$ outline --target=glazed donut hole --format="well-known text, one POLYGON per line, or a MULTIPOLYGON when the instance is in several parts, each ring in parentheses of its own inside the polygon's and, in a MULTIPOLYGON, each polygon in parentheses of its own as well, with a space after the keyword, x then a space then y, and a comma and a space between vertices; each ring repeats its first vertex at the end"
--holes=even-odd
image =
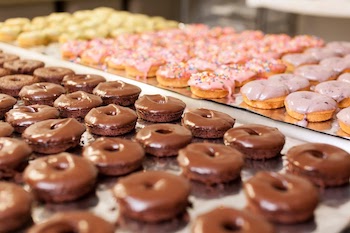
POLYGON ((161 134, 170 134, 174 132, 170 129, 158 129, 153 132, 155 132, 161 134))

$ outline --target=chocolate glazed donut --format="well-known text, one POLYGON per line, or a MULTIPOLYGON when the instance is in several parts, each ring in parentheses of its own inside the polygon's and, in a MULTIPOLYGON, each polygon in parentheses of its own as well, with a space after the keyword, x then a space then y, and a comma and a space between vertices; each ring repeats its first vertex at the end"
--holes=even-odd
POLYGON ((39 68, 34 71, 34 76, 38 77, 41 82, 48 82, 57 84, 61 84, 62 81, 64 76, 71 74, 74 74, 74 71, 70 69, 62 67, 42 67, 44 68, 39 68))
POLYGON ((305 177, 315 184, 322 187, 340 186, 349 183, 350 171, 350 155, 345 151, 335 146, 321 143, 308 143, 293 147, 285 154, 288 162, 287 169, 288 172, 305 177))
POLYGON ((93 89, 100 83, 106 81, 107 80, 103 77, 99 75, 89 74, 70 74, 63 77, 62 84, 68 91, 69 92, 84 91, 88 93, 92 93, 93 89))
POLYGON ((0 233, 6 233, 11 232, 19 228, 23 225, 30 220, 31 212, 32 199, 31 195, 22 188, 22 187, 12 183, 4 182, 0 182, 0 201, 1 205, 0 218, 0 233))
POLYGON ((245 192, 248 204, 247 208, 253 212, 262 216, 271 221, 281 223, 285 223, 289 224, 303 222, 311 218, 315 209, 317 206, 319 199, 317 190, 309 180, 290 174, 278 174, 280 173, 262 171, 258 173, 246 182, 244 184, 244 192, 245 192))
POLYGON ((213 110, 201 108, 197 109, 191 110, 183 114, 182 125, 187 128, 191 131, 194 137, 205 138, 222 138, 227 130, 233 127, 235 121, 232 117, 227 114, 213 110))
POLYGON ((233 148, 218 144, 210 143, 192 143, 185 148, 180 150, 177 159, 179 165, 182 169, 184 176, 190 179, 199 181, 207 184, 222 183, 231 181, 238 178, 240 176, 240 172, 244 164, 243 155, 237 150, 233 148))
POLYGON ((16 139, 14 138, 0 137, 0 170, 1 168, 10 169, 15 169, 22 162, 28 159, 32 152, 32 149, 22 140, 16 139))
POLYGON ((181 100, 174 97, 169 96, 155 95, 142 95, 135 103, 136 111, 139 117, 144 120, 152 122, 171 122, 180 119, 183 112, 186 106, 186 104, 181 100))
POLYGON ((188 181, 182 177, 161 171, 147 171, 132 174, 124 178, 121 178, 113 189, 113 193, 118 203, 122 215, 138 220, 148 222, 158 222, 171 219, 184 212, 185 212, 188 205, 188 197, 190 193, 190 185, 188 181))
POLYGON ((7 111, 9 111, 16 103, 17 101, 18 100, 13 97, 9 95, 3 94, 0 93, 0 119, 2 119, 7 111))
POLYGON ((27 233, 37 233, 62 232, 91 233, 114 233, 115 228, 112 224, 97 216, 91 213, 82 211, 72 211, 70 212, 64 212, 58 213, 53 216, 44 222, 36 225, 29 229, 27 233))
POLYGON ((255 159, 255 160, 272 158, 278 156, 283 147, 285 143, 285 136, 276 128, 255 124, 248 124, 233 128, 227 131, 224 136, 224 141, 225 145, 231 146, 237 149, 243 153, 247 159, 255 159))
POLYGON ((28 165, 24 171, 23 176, 24 180, 30 187, 32 191, 39 200, 57 203, 71 201, 75 200, 90 192, 94 187, 97 176, 97 170, 91 162, 84 158, 67 153, 60 153, 60 154, 37 158, 28 165))
POLYGON ((259 217, 252 214, 247 211, 242 211, 231 208, 225 207, 219 207, 207 213, 198 216, 196 219, 192 228, 192 233, 226 233, 230 232, 249 233, 275 233, 274 227, 270 223, 259 217))

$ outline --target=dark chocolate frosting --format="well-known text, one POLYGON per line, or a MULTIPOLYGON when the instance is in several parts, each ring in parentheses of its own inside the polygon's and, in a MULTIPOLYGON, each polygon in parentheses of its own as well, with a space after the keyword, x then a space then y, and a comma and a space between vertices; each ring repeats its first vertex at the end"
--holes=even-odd
POLYGON ((9 136, 13 133, 14 129, 10 124, 6 122, 0 121, 0 137, 5 137, 9 136))
POLYGON ((65 86, 72 86, 78 88, 86 87, 87 86, 91 86, 96 87, 99 83, 104 82, 107 80, 103 77, 99 75, 89 74, 69 74, 64 77, 62 83, 65 86))
POLYGON ((38 68, 43 67, 45 66, 44 62, 36 60, 24 59, 22 60, 18 60, 8 61, 3 64, 3 67, 9 70, 14 74, 33 74, 34 70, 38 68))
POLYGON ((128 96, 137 95, 141 93, 141 89, 137 86, 118 80, 114 81, 103 82, 98 84, 93 91, 94 94, 103 97, 121 97, 128 96))
POLYGON ((4 109, 11 108, 12 106, 16 104, 17 100, 13 97, 9 95, 0 93, 0 109, 4 109))
POLYGON ((24 86, 19 93, 19 96, 22 98, 37 100, 46 99, 55 99, 66 92, 64 88, 60 85, 52 83, 46 82, 42 82, 40 83, 35 83, 31 85, 24 86))
POLYGON ((157 94, 158 95, 144 95, 140 97, 139 98, 135 103, 135 107, 137 110, 141 110, 148 111, 152 113, 170 113, 183 111, 186 106, 186 104, 181 100, 174 97, 169 96, 165 96, 157 94))
POLYGON ((5 62, 10 61, 18 60, 19 58, 19 56, 13 54, 5 53, 0 53, 0 66, 2 67, 5 62))
POLYGON ((71 74, 74 74, 74 71, 70 69, 62 67, 42 67, 44 68, 39 68, 34 71, 34 76, 38 77, 41 81, 55 81, 55 83, 61 83, 62 80, 64 76, 71 74))
POLYGON ((28 159, 32 152, 32 150, 23 140, 12 138, 4 137, 0 137, 0 168, 15 168, 23 161, 27 159, 28 159))
POLYGON ((62 95, 55 100, 54 105, 55 107, 70 110, 74 110, 89 109, 100 106, 102 103, 102 99, 98 96, 84 92, 85 91, 78 91, 71 93, 62 95))

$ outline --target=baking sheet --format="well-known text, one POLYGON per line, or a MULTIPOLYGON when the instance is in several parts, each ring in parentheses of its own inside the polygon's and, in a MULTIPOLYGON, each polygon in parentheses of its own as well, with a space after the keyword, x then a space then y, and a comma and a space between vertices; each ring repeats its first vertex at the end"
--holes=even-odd
MULTIPOLYGON (((169 222, 160 224, 140 224, 134 221, 127 221, 118 228, 116 232, 133 232, 140 230, 147 232, 189 232, 191 224, 196 216, 219 206, 228 206, 243 209, 246 203, 242 188, 242 183, 238 181, 225 185, 220 185, 213 187, 208 187, 192 181, 193 190, 190 199, 192 206, 188 211, 188 215, 182 216, 169 222)), ((149 85, 131 80, 125 81, 140 86, 143 94, 157 93, 181 98, 187 105, 187 109, 202 107, 224 112, 236 118, 236 125, 247 123, 257 123, 279 128, 287 137, 286 144, 282 152, 283 155, 290 147, 309 141, 313 141, 329 143, 343 148, 349 151, 348 140, 327 135, 286 124, 256 115, 246 111, 208 101, 195 99, 149 85)), ((321 233, 340 232, 346 227, 350 220, 350 185, 342 187, 320 190, 321 199, 322 201, 316 210, 314 219, 306 223, 294 225, 276 225, 277 231, 285 233, 300 232, 311 233, 321 233)), ((56 212, 64 210, 81 209, 89 210, 111 222, 115 222, 118 216, 118 208, 110 190, 119 178, 106 178, 100 177, 95 193, 75 202, 63 204, 48 204, 36 203, 32 214, 34 223, 42 221, 56 212)), ((23 58, 28 58, 42 60, 49 66, 62 66, 73 69, 78 73, 93 73, 105 76, 107 80, 119 79, 126 80, 120 77, 90 68, 67 62, 12 46, 0 43, 0 49, 17 54, 23 58)), ((245 166, 241 173, 242 181, 246 180, 260 170, 283 171, 284 158, 280 157, 266 161, 247 161, 245 166)), ((175 158, 160 159, 149 156, 143 162, 145 170, 164 170, 178 174, 180 171, 175 158)), ((85 143, 93 139, 93 135, 85 134, 84 139, 85 143)), ((138 121, 137 128, 143 127, 146 122, 138 121)), ((129 134, 125 137, 133 137, 134 134, 129 134)), ((214 140, 215 143, 220 143, 220 140, 214 140)))

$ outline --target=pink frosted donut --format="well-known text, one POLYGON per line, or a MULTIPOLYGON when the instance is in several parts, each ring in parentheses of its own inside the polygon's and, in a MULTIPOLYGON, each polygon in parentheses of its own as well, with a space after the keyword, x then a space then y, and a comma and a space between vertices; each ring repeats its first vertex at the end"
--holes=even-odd
POLYGON ((185 63, 181 62, 177 63, 168 63, 162 66, 160 66, 156 73, 156 76, 158 83, 164 86, 177 87, 187 87, 188 85, 188 79, 189 81, 191 75, 197 72, 197 71, 185 63))
POLYGON ((309 80, 303 77, 293 74, 288 74, 284 73, 286 74, 279 74, 271 76, 270 77, 268 80, 275 82, 279 82, 287 86, 289 90, 291 93, 297 91, 304 90, 308 90, 310 86, 310 84, 309 80))
POLYGON ((218 64, 243 64, 247 61, 249 60, 249 55, 244 52, 237 51, 232 49, 228 49, 224 50, 221 50, 218 54, 216 60, 218 64))
POLYGON ((335 72, 340 73, 346 72, 350 72, 350 59, 346 59, 339 57, 328 57, 330 58, 323 59, 320 63, 320 65, 332 68, 335 72))
POLYGON ((281 73, 285 72, 287 68, 285 64, 283 64, 281 60, 271 59, 256 59, 256 58, 249 61, 245 64, 245 67, 250 70, 257 73, 259 77, 266 78, 274 74, 281 73))
POLYGON ((324 44, 324 40, 318 37, 310 35, 297 35, 299 36, 295 36, 290 43, 298 45, 304 48, 318 47, 322 47, 324 44))
POLYGON ((345 73, 341 75, 340 75, 337 80, 340 81, 350 83, 350 73, 345 73))
POLYGON ((80 57, 81 57, 81 62, 85 64, 92 65, 96 65, 103 64, 104 61, 107 56, 108 56, 109 52, 106 47, 105 48, 102 44, 101 46, 98 46, 87 49, 84 51, 82 53, 80 57))
POLYGON ((297 67, 299 68, 295 69, 294 74, 301 76, 308 79, 311 83, 312 84, 317 84, 317 83, 326 81, 336 79, 337 75, 337 71, 336 73, 332 68, 326 67, 319 65, 304 65, 306 66, 297 67))
POLYGON ((187 63, 189 67, 193 67, 190 69, 194 69, 197 70, 201 72, 206 71, 213 71, 217 69, 217 65, 214 63, 198 58, 193 58, 189 60, 188 59, 187 63))
POLYGON ((256 77, 256 73, 250 70, 249 70, 243 66, 238 65, 234 66, 222 66, 215 71, 218 74, 223 75, 229 77, 235 81, 235 83, 236 87, 240 87, 244 85, 246 83, 255 79, 256 77))
POLYGON ((80 56, 82 52, 86 50, 88 47, 88 42, 86 41, 76 40, 78 41, 69 41, 65 43, 61 46, 61 54, 63 58, 68 59, 74 59, 80 56))
POLYGON ((326 48, 328 48, 334 51, 341 56, 346 56, 344 55, 350 54, 350 42, 344 41, 334 41, 326 44, 326 48))
POLYGON ((319 61, 330 57, 336 57, 340 55, 333 50, 328 48, 323 48, 325 47, 320 48, 316 47, 317 48, 310 48, 304 51, 304 53, 306 53, 310 54, 314 57, 319 61))
POLYGON ((350 134, 350 107, 347 107, 338 112, 336 116, 338 120, 339 125, 342 130, 348 134, 350 134))
POLYGON ((333 99, 338 102, 338 106, 341 108, 349 107, 350 105, 350 83, 343 82, 341 81, 333 80, 331 81, 323 82, 317 85, 316 86, 314 91, 323 95, 329 96, 333 99))
POLYGON ((337 108, 337 102, 330 97, 318 93, 307 91, 298 91, 300 92, 295 92, 288 95, 285 100, 285 105, 287 113, 292 117, 301 120, 305 119, 310 122, 320 122, 328 120, 332 118, 333 114, 337 108))
POLYGON ((256 80, 248 83, 243 86, 240 90, 241 94, 242 94, 243 100, 247 105, 258 108, 263 109, 273 109, 280 108, 284 106, 284 98, 290 93, 288 87, 282 83, 268 80, 256 80))

